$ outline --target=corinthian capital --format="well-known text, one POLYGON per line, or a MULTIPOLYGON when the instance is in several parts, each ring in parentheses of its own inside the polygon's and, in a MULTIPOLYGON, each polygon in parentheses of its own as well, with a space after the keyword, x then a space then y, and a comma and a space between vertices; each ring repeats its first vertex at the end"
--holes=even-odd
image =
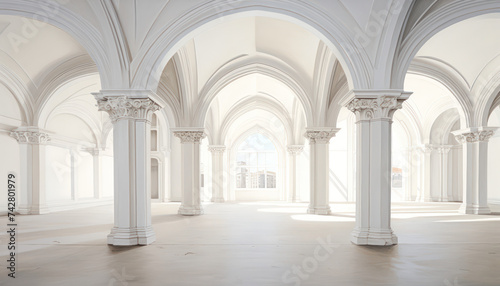
POLYGON ((223 154, 225 152, 226 148, 224 145, 210 145, 209 147, 208 145, 208 150, 212 153, 223 154))
POLYGON ((302 145, 290 145, 288 146, 287 147, 287 151, 292 155, 296 155, 300 154, 303 150, 304 146, 302 145))
POLYGON ((125 96, 121 97, 108 97, 96 98, 99 111, 106 111, 109 115, 112 122, 114 123, 122 119, 138 119, 149 120, 153 112, 157 111, 160 107, 158 104, 149 98, 132 98, 125 96))
POLYGON ((48 134, 46 133, 35 131, 30 131, 17 130, 10 132, 10 136, 14 138, 20 143, 39 144, 43 144, 51 140, 48 134))
POLYGON ((309 140, 311 144, 318 143, 329 143, 330 139, 335 136, 335 134, 341 129, 331 128, 308 128, 305 133, 304 136, 309 139, 309 140))
POLYGON ((407 99, 408 99, 411 93, 400 90, 354 90, 342 100, 342 104, 348 108, 348 109, 356 114, 358 120, 385 119, 391 120, 395 111, 402 108, 402 103, 407 99))
POLYGON ((455 131, 451 133, 455 135, 456 140, 461 144, 467 143, 482 142, 488 142, 488 141, 494 134, 497 128, 495 127, 480 127, 478 128, 470 128, 463 130, 455 131))
POLYGON ((174 129, 173 132, 174 136, 180 139, 182 144, 183 143, 200 143, 202 139, 203 139, 207 136, 206 135, 202 129, 188 129, 182 130, 178 129, 174 129))
POLYGON ((376 118, 385 118, 392 119, 392 116, 395 111, 402 108, 402 101, 396 97, 382 96, 383 97, 372 99, 358 99, 356 98, 349 102, 347 106, 348 109, 356 114, 360 120, 368 120, 376 118))

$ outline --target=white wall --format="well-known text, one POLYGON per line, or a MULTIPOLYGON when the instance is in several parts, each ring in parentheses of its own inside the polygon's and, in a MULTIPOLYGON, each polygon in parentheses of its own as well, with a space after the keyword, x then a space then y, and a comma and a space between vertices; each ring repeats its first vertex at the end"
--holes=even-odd
MULTIPOLYGON (((3 185, 0 188, 0 214, 5 214, 7 211, 7 177, 8 173, 12 171, 19 176, 20 174, 20 155, 19 146, 16 140, 10 137, 7 132, 0 132, 0 159, 2 163, 0 165, 0 171, 1 181, 3 185)), ((17 192, 15 193, 19 195, 19 191, 23 186, 19 183, 17 183, 16 188, 17 192)), ((19 204, 19 196, 17 195, 16 201, 17 201, 16 208, 19 204)), ((16 182, 20 182, 17 179, 16 182)))
POLYGON ((86 152, 75 152, 74 156, 75 176, 75 186, 76 198, 79 199, 94 198, 94 158, 90 153, 86 152))
POLYGON ((49 208, 56 203, 60 203, 67 202, 72 200, 72 179, 71 158, 71 154, 69 149, 53 146, 46 146, 46 167, 45 171, 46 177, 46 202, 49 208))

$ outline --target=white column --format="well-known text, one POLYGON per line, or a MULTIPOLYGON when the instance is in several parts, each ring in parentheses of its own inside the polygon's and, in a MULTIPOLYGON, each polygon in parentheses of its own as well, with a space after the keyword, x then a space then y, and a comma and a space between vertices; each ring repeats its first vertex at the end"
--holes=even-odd
POLYGON ((316 214, 327 215, 331 213, 331 210, 329 204, 329 141, 340 129, 328 128, 307 128, 305 135, 305 137, 309 139, 310 147, 310 203, 307 212, 310 214, 316 214))
POLYGON ((487 202, 487 153, 488 141, 494 134, 497 128, 487 127, 476 127, 452 132, 459 143, 463 144, 463 203, 460 208, 459 212, 466 214, 487 214, 491 213, 490 209, 487 202))
POLYGON ((20 158, 21 160, 19 194, 19 205, 17 209, 18 213, 23 214, 44 214, 49 212, 47 207, 45 198, 46 188, 46 177, 45 173, 46 165, 46 144, 50 139, 48 134, 42 132, 36 127, 19 128, 11 132, 10 136, 16 139, 20 145, 20 158))
POLYGON ((421 176, 422 185, 421 183, 422 188, 419 193, 419 198, 418 196, 417 201, 422 202, 428 202, 433 201, 431 193, 432 186, 431 185, 432 167, 432 163, 431 159, 434 148, 431 144, 424 144, 421 148, 422 153, 421 154, 422 163, 421 166, 422 169, 420 173, 422 177, 421 176))
POLYGON ((395 111, 402 107, 402 102, 408 98, 410 94, 400 91, 354 91, 346 103, 347 108, 356 114, 357 123, 357 158, 356 162, 357 170, 357 177, 356 226, 352 233, 352 243, 359 245, 392 245, 397 244, 397 237, 393 233, 390 224, 391 202, 391 132, 392 118, 395 111))
POLYGON ((288 201, 291 202, 296 202, 298 198, 297 195, 297 157, 303 150, 304 146, 302 145, 291 145, 286 147, 289 154, 289 179, 288 177, 289 184, 288 201))
POLYGON ((114 149, 114 226, 108 237, 108 244, 117 245, 146 245, 154 242, 156 238, 151 223, 150 144, 151 115, 161 107, 146 95, 142 95, 138 92, 137 97, 130 96, 118 96, 106 91, 94 94, 98 103, 99 111, 107 111, 113 123, 114 149))
POLYGON ((448 181, 449 177, 448 172, 448 155, 451 148, 451 146, 447 145, 442 145, 437 148, 437 150, 440 156, 439 160, 440 168, 439 172, 440 176, 440 196, 439 201, 445 202, 449 202, 448 193, 448 181))
POLYGON ((101 153, 102 151, 98 148, 90 148, 85 150, 93 156, 93 176, 94 198, 96 199, 101 199, 102 185, 101 171, 102 167, 102 158, 101 153))
POLYGON ((223 156, 226 149, 225 145, 209 145, 208 148, 212 155, 212 196, 211 201, 213 202, 220 203, 224 202, 223 187, 224 181, 223 156))
POLYGON ((199 215, 203 214, 203 209, 201 203, 200 165, 200 147, 201 141, 205 136, 203 128, 180 128, 178 129, 173 129, 173 134, 181 140, 181 181, 182 201, 178 213, 182 215, 199 215))

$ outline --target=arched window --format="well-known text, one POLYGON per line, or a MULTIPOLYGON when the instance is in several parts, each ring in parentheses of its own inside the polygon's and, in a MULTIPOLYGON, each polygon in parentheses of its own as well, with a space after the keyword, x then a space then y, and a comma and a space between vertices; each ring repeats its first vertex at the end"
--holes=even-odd
POLYGON ((278 172, 278 154, 276 148, 269 138, 261 134, 253 134, 248 137, 238 148, 236 159, 236 189, 275 189, 276 187, 278 172))

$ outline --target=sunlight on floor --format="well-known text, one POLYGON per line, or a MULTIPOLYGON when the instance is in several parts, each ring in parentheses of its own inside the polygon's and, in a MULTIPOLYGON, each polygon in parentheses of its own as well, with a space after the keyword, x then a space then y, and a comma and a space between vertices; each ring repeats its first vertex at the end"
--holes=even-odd
POLYGON ((352 217, 348 217, 331 215, 313 215, 303 214, 301 215, 292 215, 291 218, 298 221, 320 222, 354 222, 356 218, 352 217))

